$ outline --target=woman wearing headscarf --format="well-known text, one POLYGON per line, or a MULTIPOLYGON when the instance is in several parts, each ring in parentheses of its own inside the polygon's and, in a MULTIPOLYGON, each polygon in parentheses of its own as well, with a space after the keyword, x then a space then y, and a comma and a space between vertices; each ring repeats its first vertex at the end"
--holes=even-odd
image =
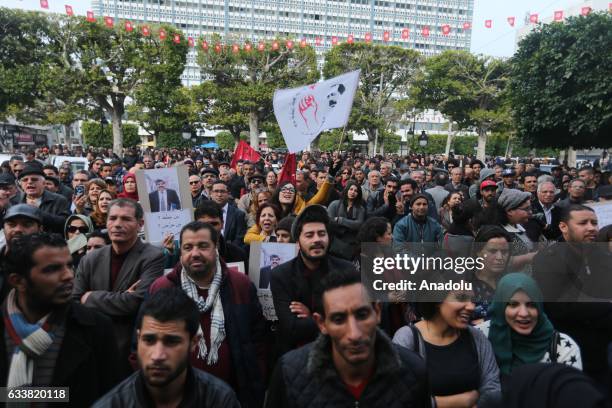
POLYGON ((566 334, 556 331, 546 315, 543 308, 541 292, 536 283, 532 278, 522 273, 510 273, 502 278, 498 283, 492 303, 489 307, 489 314, 490 320, 477 326, 490 339, 502 377, 512 374, 514 368, 526 364, 541 362, 547 363, 554 362, 561 363, 582 370, 582 363, 580 349, 574 340, 566 334))
POLYGON ((123 178, 123 192, 117 195, 118 198, 129 198, 139 202, 139 198, 137 190, 136 178, 134 173, 127 173, 123 178))

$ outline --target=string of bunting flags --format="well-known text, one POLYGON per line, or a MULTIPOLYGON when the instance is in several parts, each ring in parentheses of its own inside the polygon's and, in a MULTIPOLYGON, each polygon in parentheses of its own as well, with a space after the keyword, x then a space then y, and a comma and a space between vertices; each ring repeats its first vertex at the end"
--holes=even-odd
MULTIPOLYGON (((230 45, 215 43, 212 48, 217 54, 225 50, 230 50, 234 53, 240 52, 241 48, 236 42, 230 45)), ((450 24, 443 24, 439 28, 439 32, 445 36, 449 36, 454 32, 450 24)), ((428 38, 436 28, 426 25, 421 28, 419 35, 428 38)), ((553 12, 553 21, 560 22, 565 18, 564 10, 558 10, 553 12)), ((393 31, 385 30, 382 35, 382 41, 386 43, 393 39, 393 31)), ((107 27, 112 28, 116 24, 112 16, 104 16, 103 21, 107 27)), ((540 16, 537 12, 529 15, 528 24, 538 24, 540 16)), ((400 36, 401 40, 409 40, 411 33, 409 28, 402 28, 400 36)), ((127 19, 124 23, 124 29, 128 32, 132 32, 136 25, 127 19)), ((517 20, 515 16, 506 17, 506 24, 515 28, 517 20)), ((96 18, 93 11, 87 11, 85 19, 89 22, 95 22, 96 18)), ((592 8, 584 5, 581 9, 580 15, 587 16, 592 12, 592 8)), ((331 46, 336 46, 342 42, 337 35, 331 35, 331 46)), ((140 30, 145 37, 152 34, 149 26, 143 25, 140 30)), ((371 43, 374 39, 372 33, 366 32, 363 38, 365 43, 371 43)), ((314 40, 314 45, 318 47, 323 46, 324 38, 318 35, 314 40)), ((493 19, 486 19, 483 26, 487 29, 494 29, 493 19)), ((270 45, 271 50, 275 51, 279 49, 281 45, 278 40, 273 40, 270 45)), ((255 48, 262 53, 268 46, 265 42, 260 41, 255 48)), ((461 26, 465 31, 473 29, 473 22, 465 21, 461 26)), ((169 36, 163 28, 158 31, 159 40, 165 40, 169 36)), ((283 43, 287 49, 292 50, 296 44, 293 40, 288 40, 283 43)), ((172 39, 173 43, 178 44, 183 40, 181 34, 175 33, 172 39)), ((353 44, 357 39, 354 34, 347 34, 346 43, 353 44)), ((206 40, 202 40, 199 44, 204 51, 209 51, 210 45, 206 40)), ((72 6, 65 5, 65 13, 71 17, 75 15, 72 6)), ((242 49, 249 52, 256 46, 249 42, 245 42, 242 49)), ((188 47, 196 47, 196 42, 193 37, 187 37, 188 47)), ((49 9, 49 0, 40 0, 40 8, 49 9)), ((303 38, 298 41, 301 48, 308 46, 308 40, 303 38)), ((612 1, 608 6, 608 12, 612 13, 612 1)))

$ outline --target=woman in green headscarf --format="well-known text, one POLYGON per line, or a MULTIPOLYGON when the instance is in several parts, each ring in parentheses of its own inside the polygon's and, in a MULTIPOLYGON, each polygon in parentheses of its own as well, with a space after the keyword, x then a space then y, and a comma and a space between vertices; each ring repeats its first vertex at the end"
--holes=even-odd
POLYGON ((512 273, 504 276, 498 283, 492 303, 489 307, 490 320, 478 326, 491 342, 502 377, 511 374, 513 368, 525 364, 544 362, 556 362, 582 369, 580 350, 575 341, 565 334, 556 331, 544 312, 542 302, 542 294, 535 281, 530 277, 522 273, 512 273))

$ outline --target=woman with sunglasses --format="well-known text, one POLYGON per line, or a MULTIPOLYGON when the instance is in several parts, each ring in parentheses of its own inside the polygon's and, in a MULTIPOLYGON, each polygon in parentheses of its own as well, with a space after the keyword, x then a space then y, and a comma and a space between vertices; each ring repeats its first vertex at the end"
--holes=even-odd
POLYGON ((70 248, 73 259, 73 264, 76 269, 81 259, 86 253, 87 240, 86 235, 94 231, 94 227, 90 217, 79 214, 74 214, 69 216, 65 224, 64 233, 64 237, 69 243, 68 247, 70 248))
POLYGON ((314 204, 324 204, 327 199, 328 194, 332 185, 328 180, 326 180, 316 194, 307 201, 303 199, 301 195, 297 193, 296 187, 289 181, 282 182, 274 194, 271 202, 276 205, 281 209, 281 218, 290 215, 298 215, 306 206, 314 204))
POLYGON ((112 191, 106 190, 102 190, 99 194, 98 199, 95 206, 93 211, 90 216, 93 222, 95 230, 102 230, 106 228, 106 222, 108 213, 109 203, 117 197, 112 191))
POLYGON ((477 326, 490 340, 504 382, 514 369, 522 365, 536 363, 562 363, 581 370, 582 366, 580 349, 574 340, 567 335, 556 331, 544 312, 542 301, 542 295, 535 281, 530 277, 521 273, 512 273, 503 277, 498 283, 490 309, 490 320, 477 326))

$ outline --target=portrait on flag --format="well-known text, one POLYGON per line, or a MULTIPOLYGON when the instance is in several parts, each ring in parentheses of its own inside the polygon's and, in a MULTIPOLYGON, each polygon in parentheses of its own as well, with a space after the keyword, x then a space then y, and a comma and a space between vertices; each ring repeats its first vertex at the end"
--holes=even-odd
POLYGON ((274 112, 289 151, 293 153, 303 150, 323 131, 344 126, 348 120, 352 106, 354 97, 359 81, 360 69, 324 81, 299 88, 280 90, 275 91, 273 100, 274 112))

